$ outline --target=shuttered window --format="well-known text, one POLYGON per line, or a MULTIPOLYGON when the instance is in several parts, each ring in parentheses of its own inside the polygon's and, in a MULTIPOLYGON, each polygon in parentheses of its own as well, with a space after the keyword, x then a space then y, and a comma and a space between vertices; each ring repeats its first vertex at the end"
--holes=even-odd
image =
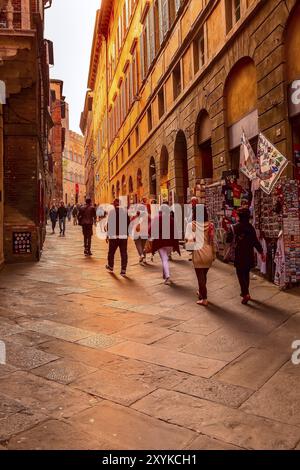
POLYGON ((141 80, 143 81, 145 77, 145 71, 144 54, 144 46, 143 33, 140 37, 140 62, 141 80))
POLYGON ((133 100, 133 69, 133 65, 131 62, 129 70, 129 107, 131 107, 133 100))
POLYGON ((160 44, 161 44, 169 29, 169 5, 168 0, 159 0, 159 5, 160 33, 160 44))
POLYGON ((153 61, 154 59, 156 54, 155 39, 155 24, 154 9, 154 5, 152 4, 151 8, 150 8, 147 20, 148 20, 149 41, 149 66, 153 61))
POLYGON ((175 6, 176 14, 177 14, 180 8, 181 4, 181 0, 175 0, 175 6))

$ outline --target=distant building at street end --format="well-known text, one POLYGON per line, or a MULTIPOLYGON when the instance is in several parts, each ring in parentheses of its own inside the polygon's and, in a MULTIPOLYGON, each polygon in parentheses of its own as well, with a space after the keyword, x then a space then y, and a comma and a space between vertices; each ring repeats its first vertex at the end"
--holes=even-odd
POLYGON ((84 136, 84 144, 85 178, 86 196, 91 198, 95 203, 95 166, 96 162, 95 151, 95 144, 94 140, 92 112, 93 102, 93 94, 87 91, 86 96, 84 110, 81 115, 80 126, 82 132, 84 136))
POLYGON ((66 142, 63 154, 63 189, 64 201, 66 205, 83 204, 86 196, 85 173, 84 141, 83 137, 67 128, 66 133, 66 142))
POLYGON ((66 107, 65 96, 63 96, 63 80, 51 79, 50 84, 50 111, 53 124, 49 137, 50 148, 50 152, 53 168, 53 177, 51 201, 49 202, 58 204, 64 198, 63 187, 63 154, 65 146, 66 132, 66 107))

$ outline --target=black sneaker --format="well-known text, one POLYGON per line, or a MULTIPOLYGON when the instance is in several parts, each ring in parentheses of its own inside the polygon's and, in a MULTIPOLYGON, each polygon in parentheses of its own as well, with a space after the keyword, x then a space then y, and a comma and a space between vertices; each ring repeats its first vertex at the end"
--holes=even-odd
POLYGON ((110 272, 113 272, 114 271, 113 268, 112 268, 108 265, 106 265, 106 270, 110 272))
POLYGON ((122 270, 120 274, 122 277, 126 277, 126 271, 122 270))

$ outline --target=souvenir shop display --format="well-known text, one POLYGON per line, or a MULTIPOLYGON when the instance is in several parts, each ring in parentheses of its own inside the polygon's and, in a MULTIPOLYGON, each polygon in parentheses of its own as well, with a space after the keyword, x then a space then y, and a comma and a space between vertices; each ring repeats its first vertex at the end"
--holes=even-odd
POLYGON ((217 252, 219 257, 225 261, 229 262, 234 260, 234 253, 231 246, 226 243, 227 234, 231 230, 231 226, 238 222, 238 209, 243 206, 250 207, 252 198, 252 194, 249 187, 249 180, 237 171, 228 171, 223 173, 222 182, 206 186, 205 193, 205 200, 209 215, 215 226, 217 252))
POLYGON ((295 284, 300 282, 300 219, 299 212, 300 190, 300 183, 296 181, 283 178, 276 187, 271 194, 267 194, 260 190, 255 193, 255 225, 260 237, 264 238, 267 244, 268 262, 267 277, 280 287, 295 284))
POLYGON ((299 182, 300 180, 300 144, 295 144, 294 147, 294 157, 296 172, 296 178, 299 182))
POLYGON ((288 165, 288 161, 279 151, 263 134, 259 134, 258 145, 258 156, 257 154, 260 170, 258 176, 260 179, 260 186, 262 190, 268 194, 271 194, 282 173, 287 166, 288 165))
MULTIPOLYGON (((287 160, 279 151, 263 134, 259 134, 257 157, 243 131, 241 142, 239 171, 230 171, 224 172, 220 183, 206 186, 205 193, 206 204, 210 218, 215 225, 218 255, 226 261, 233 261, 234 254, 231 246, 226 244, 226 236, 232 225, 238 222, 237 214, 240 207, 248 207, 253 214, 253 223, 267 255, 267 263, 259 263, 258 268, 262 274, 281 288, 300 283, 300 179, 297 172, 295 181, 281 176, 288 164, 287 160)), ((300 168, 300 153, 297 147, 296 169, 300 168)))
POLYGON ((289 181, 288 180, 283 183, 283 197, 284 201, 283 212, 283 235, 285 251, 286 279, 287 284, 295 284, 300 282, 300 214, 299 210, 300 204, 300 182, 295 180, 289 181))

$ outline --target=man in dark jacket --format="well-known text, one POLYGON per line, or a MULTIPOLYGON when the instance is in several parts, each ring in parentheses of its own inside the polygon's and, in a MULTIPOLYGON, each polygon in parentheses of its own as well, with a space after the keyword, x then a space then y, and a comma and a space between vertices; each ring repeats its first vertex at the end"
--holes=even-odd
POLYGON ((63 201, 61 201, 60 206, 58 209, 58 215, 60 232, 60 236, 65 236, 66 222, 67 212, 68 212, 63 201))
POLYGON ((265 255, 261 244, 258 239, 254 228, 250 222, 250 213, 249 209, 240 209, 238 214, 239 216, 239 223, 235 225, 227 237, 227 243, 235 242, 235 266, 241 289, 242 304, 246 305, 251 299, 249 291, 250 281, 250 272, 255 266, 255 258, 254 247, 261 256, 263 261, 265 261, 265 255))
POLYGON ((91 245, 93 233, 93 225, 96 219, 96 212, 95 208, 92 204, 91 198, 87 198, 85 206, 82 206, 79 210, 78 219, 79 223, 82 227, 83 234, 84 238, 84 252, 85 256, 92 256, 91 249, 91 245))
POLYGON ((58 211, 55 205, 53 204, 49 212, 49 214, 52 226, 52 234, 55 234, 55 229, 57 221, 58 213, 58 211))
POLYGON ((121 276, 125 277, 127 268, 128 260, 128 229, 130 222, 127 209, 120 207, 120 200, 116 198, 113 204, 114 208, 109 212, 107 226, 107 240, 109 244, 108 263, 106 267, 107 271, 113 272, 114 268, 114 261, 115 253, 119 247, 121 258, 121 276))

